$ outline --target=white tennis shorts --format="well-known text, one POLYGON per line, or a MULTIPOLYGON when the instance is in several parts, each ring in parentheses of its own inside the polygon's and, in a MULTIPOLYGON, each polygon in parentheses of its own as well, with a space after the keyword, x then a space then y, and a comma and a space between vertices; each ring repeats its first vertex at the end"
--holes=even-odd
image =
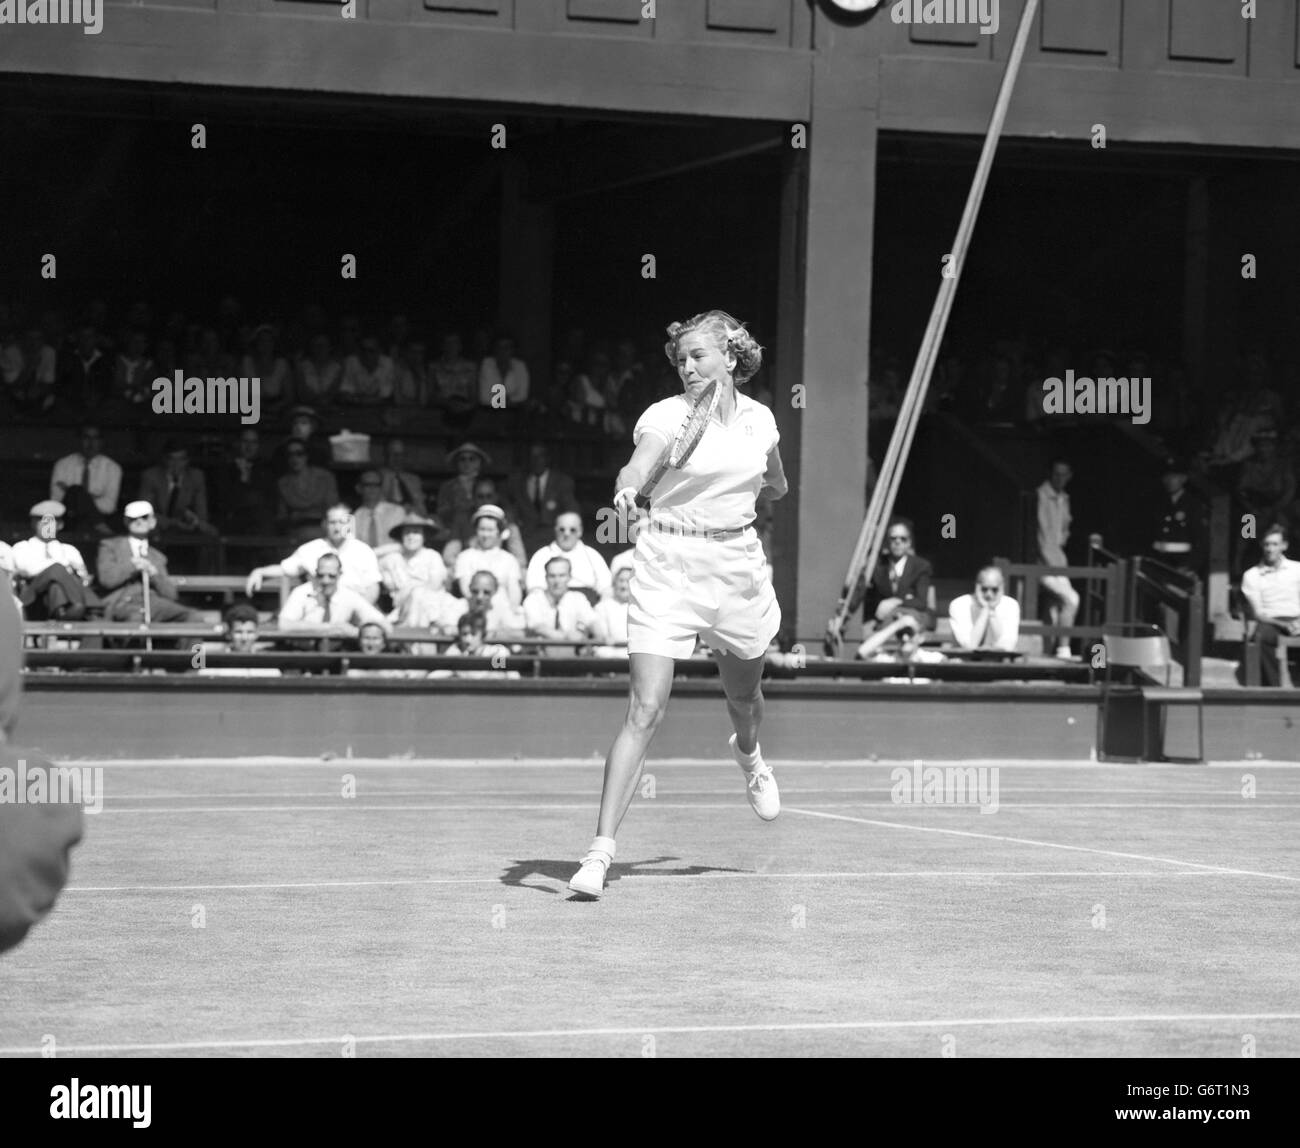
POLYGON ((745 660, 764 655, 781 626, 781 613, 768 573, 764 554, 756 533, 750 528, 736 538, 721 541, 642 530, 634 552, 634 573, 629 587, 628 648, 630 653, 652 653, 676 659, 690 658, 700 635, 711 648, 725 650, 745 660))

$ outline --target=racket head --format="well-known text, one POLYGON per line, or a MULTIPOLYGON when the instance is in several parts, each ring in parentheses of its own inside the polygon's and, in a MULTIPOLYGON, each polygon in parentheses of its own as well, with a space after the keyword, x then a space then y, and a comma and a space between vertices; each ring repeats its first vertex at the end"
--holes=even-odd
POLYGON ((675 469, 680 469, 690 457, 700 442, 717 407, 721 392, 716 380, 709 383, 696 401, 688 417, 669 448, 668 459, 669 465, 675 469))

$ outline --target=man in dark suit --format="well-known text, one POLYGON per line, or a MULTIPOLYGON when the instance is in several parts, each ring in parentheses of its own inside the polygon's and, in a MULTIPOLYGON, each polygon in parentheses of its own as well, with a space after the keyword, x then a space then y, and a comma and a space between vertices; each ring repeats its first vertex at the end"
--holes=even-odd
POLYGON ((274 512, 277 495, 276 478, 268 462, 262 458, 259 432, 251 426, 241 430, 233 459, 223 464, 213 476, 214 521, 227 534, 266 535, 274 531, 274 512))
POLYGON ((914 552, 914 532, 910 519, 896 518, 890 522, 886 535, 886 551, 872 572, 869 584, 865 568, 850 600, 849 614, 862 602, 864 626, 873 618, 877 626, 858 648, 857 656, 864 659, 897 634, 908 631, 917 636, 935 628, 935 617, 929 605, 932 573, 932 565, 914 552))
POLYGON ((140 500, 159 508, 158 525, 163 532, 216 533, 209 519, 206 482, 203 471, 190 467, 188 449, 178 440, 169 440, 164 447, 164 463, 147 469, 141 476, 140 500))
POLYGON ((128 504, 123 514, 128 534, 103 540, 100 544, 97 559, 97 575, 100 585, 107 595, 104 604, 105 618, 111 621, 143 622, 145 613, 145 578, 148 578, 148 601, 151 622, 191 622, 200 620, 202 615, 179 604, 177 588, 168 574, 166 554, 149 544, 148 536, 157 524, 152 505, 146 501, 135 501, 128 504))
POLYGON ((506 496, 517 512, 527 550, 530 554, 553 541, 555 519, 562 513, 579 513, 580 509, 574 492, 573 478, 551 467, 548 447, 543 443, 535 442, 530 446, 529 469, 527 475, 512 475, 507 483, 506 496))
MULTIPOLYGON (((79 804, 53 801, 19 803, 12 792, 0 804, 0 953, 19 944, 32 926, 50 911, 69 874, 69 852, 82 836, 83 815, 79 804)), ((22 627, 7 576, 0 572, 0 767, 5 778, 28 783, 36 774, 52 770, 50 763, 10 744, 21 701, 22 627)), ((46 783, 46 794, 54 792, 49 778, 46 783)))

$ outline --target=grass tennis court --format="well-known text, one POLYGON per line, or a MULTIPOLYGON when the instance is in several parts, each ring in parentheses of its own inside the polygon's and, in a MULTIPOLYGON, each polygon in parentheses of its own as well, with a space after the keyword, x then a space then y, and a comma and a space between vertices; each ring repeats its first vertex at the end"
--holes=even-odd
POLYGON ((997 813, 966 806, 893 804, 890 766, 775 762, 785 808, 776 823, 761 824, 747 806, 738 769, 724 761, 655 763, 622 831, 610 885, 600 903, 574 901, 564 888, 592 832, 602 768, 598 762, 262 761, 105 764, 105 804, 75 854, 72 881, 51 918, 5 959, 0 987, 0 1053, 35 1056, 49 1034, 61 1055, 340 1056, 350 1035, 357 1055, 523 1055, 1240 1056, 1249 1037, 1259 1057, 1300 1056, 1299 957, 1293 935, 1300 899, 1300 768, 1256 762, 1211 767, 1001 764, 997 813), (1255 776, 1256 797, 1242 798, 1242 774, 1255 776), (342 797, 347 773, 355 777, 355 797, 342 797))

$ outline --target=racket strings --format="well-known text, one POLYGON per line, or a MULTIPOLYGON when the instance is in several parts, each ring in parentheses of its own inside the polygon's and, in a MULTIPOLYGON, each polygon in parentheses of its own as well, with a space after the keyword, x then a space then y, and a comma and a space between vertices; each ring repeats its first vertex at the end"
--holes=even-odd
POLYGON ((699 398, 674 442, 670 455, 670 464, 677 469, 686 462, 702 438, 717 407, 720 393, 717 383, 713 382, 699 398))

